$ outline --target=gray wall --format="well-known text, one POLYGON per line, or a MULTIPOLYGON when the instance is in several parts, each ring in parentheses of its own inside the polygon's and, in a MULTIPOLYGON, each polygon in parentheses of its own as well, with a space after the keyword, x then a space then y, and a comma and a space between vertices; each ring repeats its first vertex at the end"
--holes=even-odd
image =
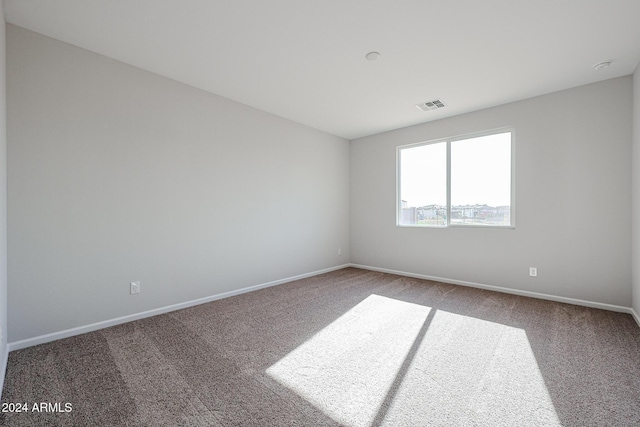
POLYGON ((351 144, 351 237, 352 263, 368 266, 525 291, 627 307, 631 306, 631 142, 632 78, 627 76, 455 117, 354 140, 351 144), (505 126, 515 126, 516 229, 458 228, 436 229, 401 228, 395 227, 396 185, 396 146, 496 128, 505 126), (529 278, 529 266, 538 267, 538 278, 529 278))
MULTIPOLYGON (((353 262, 369 266, 623 306, 632 305, 632 264, 635 273, 633 306, 640 313, 640 262, 631 259, 631 186, 632 122, 635 149, 640 145, 640 89, 629 76, 438 121, 359 139, 352 143, 16 27, 8 25, 8 87, 9 271, 8 323, 5 303, 0 304, 0 320, 9 330, 12 342, 353 262), (508 230, 459 228, 441 229, 396 228, 395 223, 395 146, 513 125, 516 130, 516 229, 508 230), (142 281, 142 295, 129 296, 129 281, 142 281), (539 278, 528 278, 528 266, 538 267, 539 278), (637 105, 632 119, 632 97, 637 105)), ((4 196, 0 190, 0 268, 5 258, 4 196)), ((634 212, 639 212, 640 184, 634 186, 634 212)), ((6 291, 6 280, 0 270, 0 294, 6 291)), ((6 143, 0 128, 0 157, 6 143)), ((635 163, 640 163, 640 149, 633 150, 635 163)), ((640 236, 640 225, 634 216, 635 235, 640 236)))
POLYGON ((7 172, 6 153, 7 149, 6 128, 6 79, 5 28, 4 11, 2 5, 0 5, 0 330, 2 331, 0 341, 0 394, 4 376, 4 370, 6 369, 7 337, 7 172))
POLYGON ((9 257, 9 338, 12 342, 349 263, 349 141, 288 121, 8 24, 8 101, 9 257), (142 294, 129 296, 129 282, 141 280, 142 294))
POLYGON ((633 193, 632 197, 633 205, 632 211, 633 219, 632 227, 633 231, 632 235, 633 243, 632 257, 633 279, 633 308, 638 315, 640 315, 640 65, 638 65, 633 76, 633 154, 632 158, 633 172, 633 193))

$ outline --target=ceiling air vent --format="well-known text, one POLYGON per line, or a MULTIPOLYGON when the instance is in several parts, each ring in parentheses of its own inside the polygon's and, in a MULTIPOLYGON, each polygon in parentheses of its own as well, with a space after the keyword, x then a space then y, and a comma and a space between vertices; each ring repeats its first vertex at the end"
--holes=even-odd
POLYGON ((421 103, 416 105, 417 108, 423 111, 427 111, 436 110, 445 107, 445 105, 441 99, 437 99, 432 101, 421 103))

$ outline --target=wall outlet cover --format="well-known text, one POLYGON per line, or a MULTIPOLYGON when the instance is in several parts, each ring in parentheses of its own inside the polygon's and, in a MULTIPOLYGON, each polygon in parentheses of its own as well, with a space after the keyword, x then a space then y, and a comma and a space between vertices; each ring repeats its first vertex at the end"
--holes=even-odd
POLYGON ((130 294, 139 294, 141 291, 140 286, 140 282, 138 281, 134 282, 131 282, 130 285, 130 294))

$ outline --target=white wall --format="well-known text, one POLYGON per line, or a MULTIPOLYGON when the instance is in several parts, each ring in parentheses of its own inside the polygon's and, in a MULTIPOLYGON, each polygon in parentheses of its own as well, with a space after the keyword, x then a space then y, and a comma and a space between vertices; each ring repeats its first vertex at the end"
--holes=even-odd
POLYGON ((632 219, 633 238, 632 262, 633 274, 633 308, 638 315, 640 315, 640 63, 633 74, 633 153, 632 157, 633 175, 633 181, 632 186, 633 190, 632 201, 633 205, 632 209, 633 221, 632 219))
POLYGON ((632 78, 628 76, 463 115, 354 140, 351 145, 351 260, 355 264, 474 283, 627 307, 631 306, 631 201, 631 138, 632 78), (395 227, 396 185, 396 146, 496 128, 505 126, 515 126, 516 229, 458 228, 436 229, 401 228, 395 227), (538 267, 538 278, 529 278, 529 266, 538 267))
MULTIPOLYGON (((640 262, 631 260, 631 203, 632 77, 621 78, 352 141, 346 141, 19 28, 8 25, 8 85, 9 275, 8 339, 12 342, 352 262, 364 265, 623 306, 631 306, 632 264, 635 273, 633 307, 640 312, 640 262), (395 146, 494 128, 516 126, 516 230, 395 228, 395 146), (142 281, 142 295, 129 296, 129 281, 142 281), (528 266, 538 266, 539 278, 528 278, 528 266)), ((634 148, 640 146, 639 85, 634 85, 634 148)), ((0 111, 0 156, 4 155, 4 114, 0 111)), ((0 265, 3 258, 3 211, 0 205, 0 265)), ((634 206, 640 204, 640 185, 635 185, 634 206)), ((6 282, 0 271, 0 293, 6 292, 6 282)), ((0 322, 7 315, 5 304, 0 304, 0 322)), ((635 163, 640 162, 640 150, 634 150, 635 163)), ((634 216, 636 236, 640 226, 634 216)))
POLYGON ((1 333, 0 344, 0 393, 1 395, 7 360, 7 244, 7 171, 6 154, 7 150, 6 127, 6 86, 5 23, 3 6, 0 3, 0 329, 1 333))
POLYGON ((8 128, 9 224, 9 341, 14 342, 88 324, 349 263, 349 141, 288 121, 8 24, 8 128), (142 294, 129 296, 129 282, 141 280, 142 294))

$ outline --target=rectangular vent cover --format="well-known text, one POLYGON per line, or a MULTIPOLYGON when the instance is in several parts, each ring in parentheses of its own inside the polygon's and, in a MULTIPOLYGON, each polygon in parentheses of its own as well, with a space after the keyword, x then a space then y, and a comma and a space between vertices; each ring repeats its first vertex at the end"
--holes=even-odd
POLYGON ((417 108, 423 111, 429 111, 434 110, 445 107, 444 103, 441 99, 437 99, 432 101, 421 103, 416 105, 417 108))

